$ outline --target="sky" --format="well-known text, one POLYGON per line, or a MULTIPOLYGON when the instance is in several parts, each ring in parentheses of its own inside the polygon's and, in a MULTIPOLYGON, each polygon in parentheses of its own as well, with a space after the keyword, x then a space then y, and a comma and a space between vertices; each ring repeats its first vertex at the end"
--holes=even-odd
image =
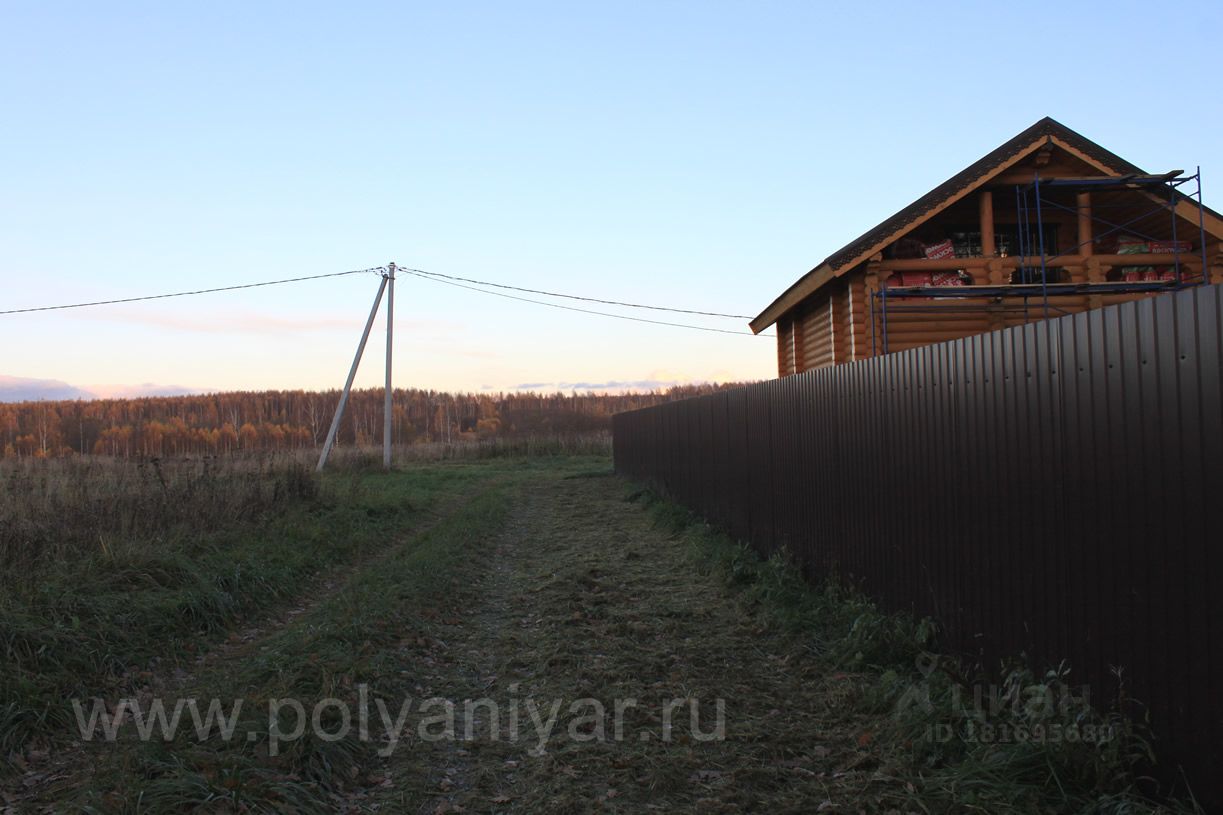
MULTIPOLYGON (((1223 190, 1217 34, 1223 27, 1223 3, 1021 3, 616 2, 612 3, 76 3, 0 1, 0 310, 161 293, 397 264, 445 274, 601 298, 753 316, 822 258, 1047 114, 1151 172, 1201 166, 1207 205, 1216 175, 1223 190)), ((0 376, 58 379, 77 385, 157 383, 199 390, 340 387, 379 282, 372 273, 174 300, 0 317, 0 376)), ((768 378, 777 370, 773 339, 683 329, 560 311, 401 275, 396 288, 395 384, 444 390, 583 389, 768 378)), ((356 383, 381 385, 384 345, 380 319, 356 383)), ((613 311, 746 332, 746 320, 613 311)))

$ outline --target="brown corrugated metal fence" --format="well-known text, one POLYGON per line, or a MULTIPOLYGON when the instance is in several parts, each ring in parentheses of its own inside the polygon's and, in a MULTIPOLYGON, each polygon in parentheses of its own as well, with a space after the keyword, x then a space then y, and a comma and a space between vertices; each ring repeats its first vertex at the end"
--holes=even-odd
POLYGON ((765 554, 785 544, 812 578, 835 571, 858 581, 887 607, 933 616, 943 625, 952 647, 992 657, 1025 653, 1043 665, 1069 660, 1075 681, 1088 681, 1104 695, 1116 686, 1111 666, 1123 666, 1129 693, 1149 706, 1164 763, 1181 763, 1198 793, 1223 802, 1223 592, 1223 541, 1218 522, 1223 501, 1223 297, 1219 286, 1208 286, 797 375, 613 417, 616 471, 648 481, 765 554))

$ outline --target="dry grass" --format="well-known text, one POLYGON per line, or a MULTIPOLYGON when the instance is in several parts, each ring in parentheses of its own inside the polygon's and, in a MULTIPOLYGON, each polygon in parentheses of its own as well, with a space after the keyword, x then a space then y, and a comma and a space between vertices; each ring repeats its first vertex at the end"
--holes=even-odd
POLYGON ((0 462, 0 587, 28 586, 42 574, 87 555, 117 556, 136 543, 143 548, 170 544, 185 531, 214 530, 222 526, 245 523, 317 496, 317 483, 305 465, 286 457, 223 458, 127 460, 99 457, 46 460, 10 459, 0 462))
POLYGON ((358 461, 320 478, 291 456, 215 460, 129 462, 99 459, 15 462, 5 464, 0 547, 5 564, 0 581, 0 776, 22 766, 25 753, 41 754, 73 737, 69 698, 120 693, 138 686, 141 675, 171 671, 189 663, 253 616, 270 612, 319 587, 320 576, 339 572, 386 547, 398 534, 429 521, 438 504, 459 499, 482 474, 463 472, 388 474, 360 469, 358 461))
MULTIPOLYGON (((863 598, 834 584, 812 591, 782 559, 763 561, 668 503, 611 477, 608 460, 557 457, 541 448, 538 458, 493 457, 408 465, 390 475, 364 469, 366 454, 348 450, 313 498, 257 526, 259 535, 193 553, 184 560, 207 579, 189 591, 169 579, 170 592, 136 584, 108 594, 99 584, 84 583, 84 605, 50 605, 51 615, 0 616, 0 645, 23 658, 24 676, 0 675, 5 698, 19 699, 23 714, 53 711, 68 693, 87 694, 88 678, 103 691, 249 701, 239 730, 253 739, 89 744, 53 771, 43 768, 32 799, 53 808, 108 812, 234 811, 484 813, 696 811, 801 813, 1168 812, 1132 793, 1127 754, 921 745, 917 735, 941 715, 898 717, 896 697, 914 683, 915 658, 929 643, 929 623, 883 614, 863 598), (297 698, 308 707, 326 696, 353 703, 360 685, 395 706, 405 698, 493 699, 507 711, 514 701, 563 702, 552 739, 543 751, 525 712, 520 740, 492 739, 482 718, 472 740, 425 742, 409 736, 390 759, 351 735, 336 742, 307 737, 270 757, 265 711, 268 698, 297 698), (281 589, 280 603, 301 592, 308 562, 344 572, 284 622, 204 661, 141 663, 209 620, 212 629, 188 635, 196 642, 214 641, 241 622, 241 609, 212 613, 205 601, 236 558, 249 576, 281 589), (637 703, 624 714, 624 739, 569 739, 577 699, 597 699, 608 711, 628 697, 637 703), (704 731, 719 697, 725 704, 726 738, 708 742, 692 737, 681 714, 669 740, 662 738, 661 712, 671 699, 699 699, 704 731), (170 617, 167 628, 134 641, 103 624, 108 614, 170 617), (143 687, 105 685, 105 673, 143 668, 143 687), (429 524, 417 524, 421 507, 434 507, 429 524), (69 615, 86 610, 84 633, 69 615), (181 680, 166 671, 176 664, 188 668, 181 680)), ((67 731, 67 722, 26 716, 7 732, 45 737, 49 725, 67 731)), ((241 584, 225 585, 234 598, 249 597, 241 584)), ((1042 680, 1016 673, 1023 688, 1042 680)))
MULTIPOLYGON (((93 456, 58 459, 0 459, 0 588, 13 588, 82 555, 112 554, 134 544, 147 551, 149 546, 172 545, 182 536, 247 523, 292 505, 318 498, 319 481, 313 475, 318 449, 217 457, 127 459, 93 456)), ((426 462, 509 458, 610 455, 610 433, 590 432, 415 444, 393 448, 394 465, 404 466, 426 462)), ((353 474, 380 469, 382 461, 381 447, 336 447, 329 460, 328 472, 353 474)))
MULTIPOLYGON (((510 507, 506 483, 530 476, 532 465, 521 460, 491 464, 483 462, 433 464, 403 472, 361 474, 355 503, 360 515, 372 510, 393 525, 393 533, 349 573, 336 573, 278 625, 240 633, 241 644, 220 648, 206 659, 187 663, 185 676, 155 666, 123 693, 168 698, 243 699, 246 704, 238 733, 259 733, 256 739, 195 741, 189 734, 169 744, 123 739, 114 744, 79 744, 75 758, 55 759, 27 777, 37 782, 26 801, 68 809, 107 812, 252 811, 331 812, 354 787, 372 783, 371 746, 351 737, 337 742, 308 738, 291 743, 279 757, 269 758, 266 708, 270 698, 295 698, 308 704, 325 697, 350 699, 358 682, 369 683, 376 694, 392 698, 412 691, 404 663, 424 606, 436 606, 459 587, 459 576, 503 522, 510 507), (422 505, 429 490, 438 497, 426 523, 412 526, 410 516, 389 514, 378 496, 422 505)), ((334 531, 353 530, 353 515, 334 531)), ((113 701, 116 690, 101 695, 113 701)))
MULTIPOLYGON (((611 456, 612 437, 609 431, 591 431, 487 438, 479 440, 465 440, 448 443, 442 442, 426 442, 394 447, 394 462, 401 463, 455 460, 465 460, 513 457, 534 457, 611 456)), ((369 451, 367 455, 376 455, 381 462, 381 448, 376 451, 369 451)))

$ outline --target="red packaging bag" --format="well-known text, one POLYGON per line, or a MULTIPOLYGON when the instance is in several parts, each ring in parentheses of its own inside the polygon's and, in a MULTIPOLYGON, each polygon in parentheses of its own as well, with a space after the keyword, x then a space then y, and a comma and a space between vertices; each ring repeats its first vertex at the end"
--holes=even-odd
POLYGON ((1147 244, 1147 251, 1154 254, 1168 254, 1183 253, 1191 251, 1191 243, 1187 241, 1176 241, 1168 240, 1166 241, 1153 241, 1147 244))
POLYGON ((952 258, 956 257, 953 241, 949 239, 937 243, 926 247, 925 254, 928 259, 939 259, 952 258))
POLYGON ((935 286, 944 287, 965 286, 965 282, 958 271, 951 271, 949 272, 934 272, 931 276, 931 285, 935 286))

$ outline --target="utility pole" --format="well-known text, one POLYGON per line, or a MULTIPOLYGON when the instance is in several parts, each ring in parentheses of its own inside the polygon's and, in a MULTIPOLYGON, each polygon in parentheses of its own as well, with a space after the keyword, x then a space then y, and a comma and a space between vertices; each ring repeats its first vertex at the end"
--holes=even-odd
POLYGON ((388 274, 384 281, 387 287, 386 361, 385 368, 384 421, 383 446, 383 463, 385 469, 390 470, 392 459, 392 395, 393 391, 392 380, 393 333, 394 321, 394 288, 396 268, 395 262, 390 262, 388 266, 388 274))
MULTIPOLYGON (((347 379, 316 468, 317 471, 322 471, 336 438, 339 427, 360 361, 384 292, 387 288, 389 278, 384 276, 380 285, 362 335, 347 379)), ((388 366, 388 401, 389 399, 389 364, 388 366)), ((389 342, 388 344, 388 362, 389 360, 389 342)))

